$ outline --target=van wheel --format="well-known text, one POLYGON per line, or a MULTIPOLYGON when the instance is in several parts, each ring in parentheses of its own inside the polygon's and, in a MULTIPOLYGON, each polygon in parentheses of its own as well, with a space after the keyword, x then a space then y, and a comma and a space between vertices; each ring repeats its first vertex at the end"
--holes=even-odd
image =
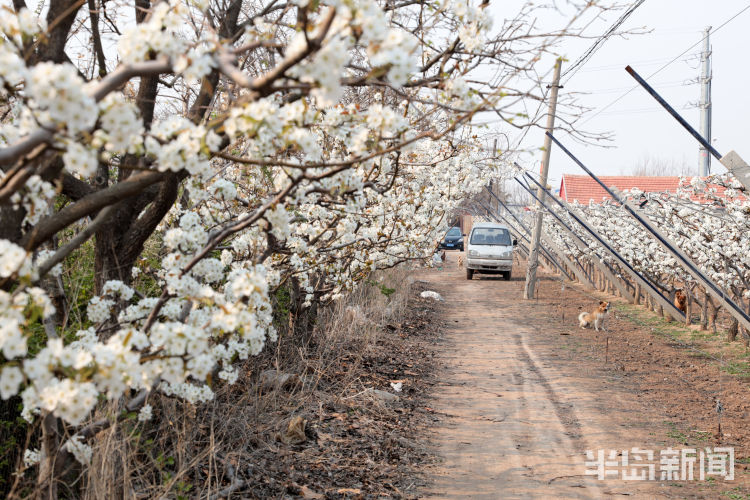
POLYGON ((470 269, 467 269, 466 272, 467 280, 471 280, 473 278, 474 270, 470 269))
POLYGON ((509 281, 511 280, 511 271, 507 271, 509 272, 504 272, 503 275, 504 280, 509 281))

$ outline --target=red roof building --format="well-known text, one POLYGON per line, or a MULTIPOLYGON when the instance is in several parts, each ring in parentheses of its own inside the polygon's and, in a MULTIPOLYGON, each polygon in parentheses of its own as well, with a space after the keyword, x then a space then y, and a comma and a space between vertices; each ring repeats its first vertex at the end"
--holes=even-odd
MULTIPOLYGON (((567 202, 577 202, 581 204, 598 203, 611 198, 607 192, 592 178, 587 175, 581 175, 563 174, 560 187, 559 196, 567 202)), ((665 192, 676 193, 680 185, 680 176, 599 176, 603 183, 610 187, 617 188, 620 192, 636 188, 644 192, 665 192)), ((725 187, 711 184, 706 187, 715 188, 717 196, 722 197, 725 187)), ((704 202, 709 201, 701 196, 691 196, 692 201, 704 202)), ((692 178, 687 178, 688 184, 692 178)))

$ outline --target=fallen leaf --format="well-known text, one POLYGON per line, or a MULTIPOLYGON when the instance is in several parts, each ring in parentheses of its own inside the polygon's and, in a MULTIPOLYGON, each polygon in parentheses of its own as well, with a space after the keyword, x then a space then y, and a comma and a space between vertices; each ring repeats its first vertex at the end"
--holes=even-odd
POLYGON ((332 435, 327 433, 319 432, 317 434, 317 440, 318 444, 322 445, 326 443, 327 441, 331 441, 332 439, 332 435))
POLYGON ((323 494, 318 493, 314 491, 307 486, 304 485, 300 487, 299 492, 300 496, 304 498, 314 499, 316 500, 326 498, 323 494))
POLYGON ((352 488, 342 488, 338 490, 337 491, 338 494, 361 494, 361 490, 360 489, 352 488))
POLYGON ((306 441, 305 429, 307 422, 305 419, 300 416, 296 416, 290 420, 285 431, 278 434, 278 439, 285 444, 300 444, 306 441))

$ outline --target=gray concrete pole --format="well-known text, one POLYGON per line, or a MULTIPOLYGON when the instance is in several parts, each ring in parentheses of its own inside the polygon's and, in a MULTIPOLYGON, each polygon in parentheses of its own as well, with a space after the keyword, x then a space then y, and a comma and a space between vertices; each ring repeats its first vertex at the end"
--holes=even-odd
MULTIPOLYGON (((709 36, 711 27, 707 27, 704 32, 703 49, 701 55, 701 76, 700 80, 701 88, 700 113, 700 131, 701 136, 711 143, 711 83, 712 78, 711 61, 711 52, 709 36)), ((701 146, 699 152, 699 168, 700 176, 706 177, 710 172, 710 168, 711 156, 706 148, 701 146)))
MULTIPOLYGON (((539 261, 539 252, 543 219, 543 207, 542 203, 546 195, 544 190, 540 187, 537 192, 539 200, 536 205, 537 211, 535 217, 535 222, 532 234, 530 253, 528 261, 524 294, 524 299, 533 299, 535 295, 536 283, 536 273, 539 261)), ((554 131, 554 126, 561 68, 561 59, 557 59, 554 71, 553 82, 551 86, 550 99, 546 130, 552 134, 554 131)), ((540 184, 547 187, 547 181, 548 175, 552 142, 550 136, 545 137, 540 184)))

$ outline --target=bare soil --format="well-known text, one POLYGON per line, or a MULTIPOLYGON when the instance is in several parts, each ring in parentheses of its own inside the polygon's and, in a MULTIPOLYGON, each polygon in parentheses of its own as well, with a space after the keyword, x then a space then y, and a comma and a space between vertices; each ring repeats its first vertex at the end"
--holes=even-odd
POLYGON ((442 338, 438 344, 440 369, 431 407, 441 418, 429 435, 440 461, 428 470, 428 486, 420 491, 422 497, 451 498, 598 498, 625 496, 635 498, 750 498, 748 465, 750 446, 745 423, 750 407, 747 395, 747 351, 736 343, 727 346, 720 337, 665 321, 654 313, 602 293, 586 291, 577 285, 564 284, 554 276, 542 275, 537 300, 522 300, 525 268, 517 267, 512 281, 481 275, 468 282, 464 269, 457 267, 456 253, 449 253, 444 268, 418 274, 418 285, 441 293, 440 312, 442 338), (601 480, 585 474, 585 450, 629 450, 635 447, 654 451, 657 464, 660 450, 728 446, 735 447, 735 479, 729 482, 718 476, 704 481, 660 481, 658 464, 654 481, 601 480), (578 328, 577 315, 584 310, 593 310, 599 300, 611 300, 613 307, 604 332, 578 328))
MULTIPOLYGON (((432 390, 435 363, 437 334, 434 328, 438 317, 436 310, 438 306, 433 300, 420 298, 417 290, 413 290, 409 302, 409 313, 401 323, 384 325, 373 342, 368 342, 364 351, 357 347, 337 353, 327 366, 313 393, 297 389, 288 394, 278 394, 278 400, 262 420, 278 423, 264 429, 258 422, 251 422, 251 427, 257 428, 256 435, 238 463, 246 479, 244 487, 218 498, 292 498, 333 499, 416 498, 418 489, 425 485, 421 470, 436 457, 425 439, 425 428, 438 419, 428 405, 428 397, 432 390), (291 416, 301 417, 307 424, 291 434, 294 442, 285 442, 292 420, 291 416), (396 396, 392 401, 377 394, 372 389, 396 396), (391 386, 391 382, 403 384, 398 393, 391 386)), ((310 365, 319 365, 314 359, 310 365)))

